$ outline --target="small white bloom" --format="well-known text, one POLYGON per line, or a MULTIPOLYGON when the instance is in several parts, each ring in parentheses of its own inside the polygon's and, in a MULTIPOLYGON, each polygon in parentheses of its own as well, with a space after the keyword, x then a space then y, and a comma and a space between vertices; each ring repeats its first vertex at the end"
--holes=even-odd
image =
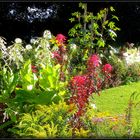
POLYGON ((100 57, 103 58, 104 57, 103 54, 100 54, 100 57))
POLYGON ((91 107, 93 107, 93 109, 97 109, 97 108, 95 104, 91 104, 91 107))
POLYGON ((26 44, 26 49, 29 50, 33 49, 32 48, 32 47, 29 43, 27 46, 26 44))
POLYGON ((22 40, 20 38, 16 38, 15 41, 15 43, 22 43, 22 40))
POLYGON ((74 50, 77 48, 76 44, 72 44, 70 45, 71 49, 75 49, 74 50))
POLYGON ((128 53, 126 52, 122 54, 124 55, 123 56, 127 57, 128 55, 128 53))
POLYGON ((32 90, 33 89, 33 85, 28 85, 27 88, 27 90, 32 90))
POLYGON ((45 30, 43 34, 43 37, 49 39, 53 38, 52 37, 51 32, 49 30, 45 30))
POLYGON ((17 114, 19 113, 15 111, 16 112, 14 112, 16 116, 17 114))
POLYGON ((33 38, 31 40, 30 38, 30 43, 33 44, 34 44, 36 40, 33 38))
POLYGON ((114 54, 112 50, 110 50, 110 54, 113 55, 114 54))

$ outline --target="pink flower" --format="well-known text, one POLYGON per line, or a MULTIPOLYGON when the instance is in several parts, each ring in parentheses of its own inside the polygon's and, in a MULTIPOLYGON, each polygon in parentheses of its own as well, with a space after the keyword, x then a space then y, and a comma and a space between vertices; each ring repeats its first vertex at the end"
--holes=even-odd
POLYGON ((109 73, 111 72, 113 68, 112 67, 110 64, 105 64, 102 69, 104 73, 105 72, 106 74, 106 72, 109 73))
POLYGON ((100 58, 95 54, 91 56, 90 56, 87 63, 88 63, 87 66, 88 64, 88 69, 92 69, 96 67, 99 67, 100 65, 100 58))
POLYGON ((65 36, 61 34, 57 34, 56 39, 61 46, 66 40, 66 37, 65 36))
POLYGON ((62 58, 59 53, 58 51, 54 51, 53 53, 52 51, 52 58, 54 58, 59 62, 57 63, 61 63, 62 59, 62 58))

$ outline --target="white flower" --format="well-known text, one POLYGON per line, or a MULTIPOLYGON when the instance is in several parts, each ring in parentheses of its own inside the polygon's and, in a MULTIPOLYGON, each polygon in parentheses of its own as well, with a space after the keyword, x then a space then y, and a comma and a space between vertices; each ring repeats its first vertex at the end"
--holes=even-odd
POLYGON ((49 39, 53 38, 52 37, 51 32, 49 30, 45 30, 43 34, 43 37, 49 39))
POLYGON ((30 38, 30 43, 33 44, 34 44, 36 40, 33 38, 31 40, 30 38))
POLYGON ((33 49, 32 48, 32 47, 29 43, 27 46, 26 44, 26 49, 29 50, 33 49))
POLYGON ((126 52, 122 54, 124 55, 123 56, 127 57, 128 55, 128 53, 126 52))
POLYGON ((27 90, 32 90, 33 89, 33 85, 28 85, 27 88, 27 90))
POLYGON ((15 43, 22 43, 22 40, 20 38, 16 38, 15 41, 15 43))
POLYGON ((100 57, 103 58, 104 57, 103 54, 100 54, 100 57))
POLYGON ((17 114, 19 113, 15 111, 16 112, 14 112, 16 116, 17 114))
POLYGON ((91 107, 93 107, 93 109, 97 109, 97 108, 95 104, 91 104, 91 107))
POLYGON ((75 49, 74 50, 77 48, 76 44, 70 44, 71 49, 75 49))
POLYGON ((113 55, 114 54, 112 50, 110 50, 110 54, 113 55))

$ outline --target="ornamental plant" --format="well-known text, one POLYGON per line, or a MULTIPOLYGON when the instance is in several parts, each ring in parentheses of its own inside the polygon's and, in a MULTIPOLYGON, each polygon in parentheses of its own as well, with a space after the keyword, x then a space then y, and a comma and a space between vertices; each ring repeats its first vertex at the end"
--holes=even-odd
POLYGON ((74 110, 70 113, 68 112, 70 108, 70 106, 65 103, 67 102, 62 101, 57 104, 52 103, 54 104, 48 106, 44 105, 36 105, 33 112, 25 113, 21 114, 19 118, 17 123, 13 126, 15 127, 9 129, 9 131, 14 133, 15 134, 18 139, 18 137, 23 138, 68 138, 72 137, 72 129, 69 123, 69 120, 75 110, 74 110))
POLYGON ((99 95, 99 92, 101 89, 104 83, 105 82, 109 81, 110 77, 111 79, 112 66, 109 64, 104 64, 101 70, 101 62, 100 57, 96 54, 94 54, 90 56, 87 62, 87 72, 83 75, 77 75, 73 77, 72 78, 70 82, 70 88, 71 94, 69 102, 70 104, 73 103, 77 106, 78 110, 75 114, 72 121, 73 123, 72 122, 73 127, 79 129, 82 127, 82 123, 80 120, 80 116, 81 116, 85 113, 86 109, 86 106, 89 102, 89 98, 92 93, 98 93, 99 95))

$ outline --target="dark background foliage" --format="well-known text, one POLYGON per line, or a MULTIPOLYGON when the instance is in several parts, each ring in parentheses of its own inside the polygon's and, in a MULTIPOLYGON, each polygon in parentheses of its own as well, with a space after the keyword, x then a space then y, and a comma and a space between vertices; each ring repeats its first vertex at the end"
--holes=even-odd
MULTIPOLYGON (((67 36, 68 36, 68 30, 73 26, 68 19, 71 17, 71 13, 72 13, 79 10, 78 6, 79 2, 0 2, 0 36, 2 36, 6 38, 8 42, 9 42, 13 41, 16 37, 20 37, 21 38, 28 42, 31 37, 37 36, 41 36, 44 30, 49 29, 55 36, 57 33, 61 33, 67 36), (37 10, 33 12, 33 8, 37 8, 37 10), (47 9, 48 11, 50 16, 47 16, 47 9), (28 12, 31 11, 32 9, 32 12, 28 12)), ((140 2, 87 2, 88 6, 88 10, 93 12, 93 14, 95 14, 101 9, 107 7, 112 6, 116 9, 116 13, 115 13, 119 18, 121 20, 117 23, 121 30, 122 31, 118 32, 118 37, 117 42, 120 43, 128 42, 139 43, 140 39, 140 2)))

